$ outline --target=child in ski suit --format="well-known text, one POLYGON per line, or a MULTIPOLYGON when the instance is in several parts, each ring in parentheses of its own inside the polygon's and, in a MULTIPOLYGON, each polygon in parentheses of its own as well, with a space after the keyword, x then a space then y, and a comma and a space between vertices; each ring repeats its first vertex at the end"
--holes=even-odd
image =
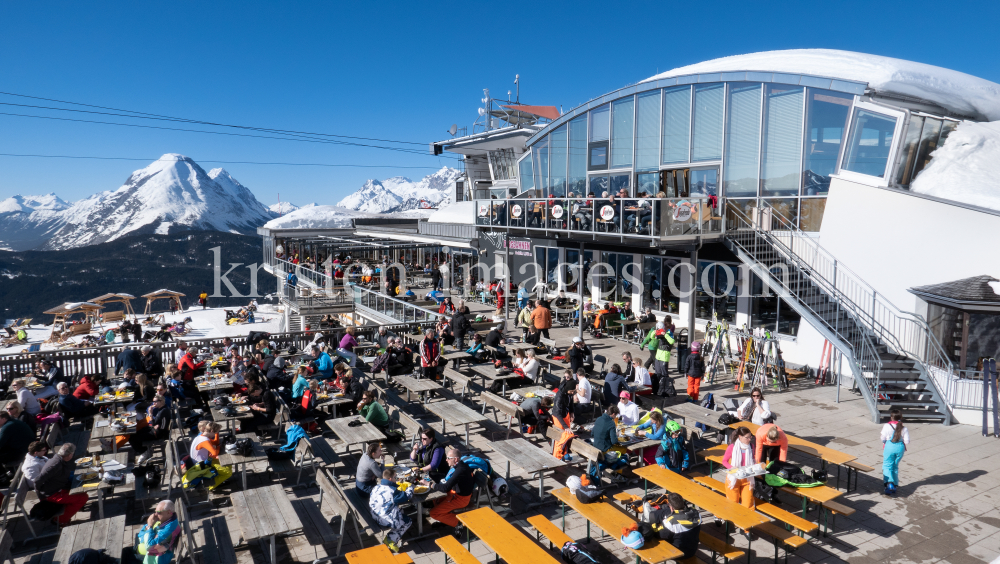
POLYGON ((890 421, 884 425, 881 431, 880 438, 884 446, 883 457, 884 495, 895 495, 899 480, 899 464, 909 442, 909 433, 902 423, 902 412, 898 409, 891 409, 890 414, 890 421))
POLYGON ((666 432, 657 449, 655 457, 656 462, 660 467, 669 469, 675 472, 682 472, 687 471, 690 463, 690 456, 683 437, 681 426, 675 421, 671 420, 666 422, 666 432))
POLYGON ((703 359, 700 354, 700 350, 701 346, 700 342, 695 341, 691 345, 691 352, 687 358, 685 364, 685 371, 688 381, 687 388, 687 392, 691 400, 695 402, 699 400, 700 385, 705 372, 705 364, 703 359))
POLYGON ((402 537, 412 524, 412 520, 404 514, 399 505, 411 501, 414 489, 412 484, 404 491, 399 491, 395 479, 395 471, 393 467, 384 469, 380 483, 373 488, 369 501, 370 510, 373 517, 380 525, 391 529, 385 540, 385 544, 395 553, 399 552, 399 544, 402 537))
POLYGON ((676 343, 673 335, 666 328, 663 322, 657 322, 655 328, 650 331, 640 345, 640 352, 649 343, 651 351, 655 345, 655 378, 653 383, 655 392, 662 397, 668 396, 671 388, 668 371, 668 366, 671 356, 670 348, 676 343))

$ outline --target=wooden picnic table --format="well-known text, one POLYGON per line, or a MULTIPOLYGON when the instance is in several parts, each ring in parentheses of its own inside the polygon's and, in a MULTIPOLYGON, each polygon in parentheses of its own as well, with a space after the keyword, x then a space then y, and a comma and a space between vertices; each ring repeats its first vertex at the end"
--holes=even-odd
POLYGON ((317 409, 320 409, 331 414, 332 417, 337 418, 337 408, 342 405, 347 405, 353 403, 353 399, 346 397, 336 397, 330 393, 328 398, 320 400, 313 406, 317 409))
POLYGON ((385 544, 379 544, 379 545, 345 554, 348 564, 401 564, 412 561, 405 553, 397 554, 393 554, 385 544))
POLYGON ((352 445, 365 443, 375 441, 381 441, 385 439, 385 435, 376 427, 359 415, 355 416, 324 420, 324 423, 345 445, 349 450, 352 445), (359 421, 363 424, 352 427, 349 425, 353 421, 359 421))
MULTIPOLYGON (((598 502, 586 504, 578 501, 576 496, 570 493, 568 488, 560 488, 551 493, 562 502, 563 531, 565 531, 565 518, 566 504, 576 510, 587 522, 587 542, 591 539, 590 528, 592 522, 614 538, 619 538, 623 529, 632 525, 636 522, 628 515, 610 503, 598 502)), ((683 554, 677 548, 661 539, 655 538, 647 541, 642 548, 631 550, 636 556, 636 563, 641 559, 650 564, 657 564, 671 560, 679 560, 683 554)))
POLYGON ((656 465, 652 465, 634 470, 635 474, 669 491, 680 494, 685 500, 725 521, 732 522, 736 527, 745 531, 762 524, 771 521, 764 516, 708 489, 677 473, 656 465))
POLYGON ((115 438, 119 435, 129 435, 136 432, 136 424, 128 425, 124 431, 117 432, 113 430, 111 424, 115 418, 107 419, 99 418, 95 418, 94 425, 91 432, 91 438, 102 439, 110 439, 112 443, 112 454, 118 454, 118 446, 115 438))
POLYGON ((234 465, 241 471, 243 490, 247 490, 247 466, 251 463, 255 463, 267 458, 266 452, 254 433, 241 433, 236 435, 237 440, 246 439, 250 439, 253 446, 253 454, 249 456, 245 456, 233 453, 220 453, 219 459, 221 464, 225 466, 234 465))
MULTIPOLYGON (((788 448, 820 458, 825 463, 840 465, 857 460, 856 456, 833 449, 799 438, 785 431, 788 442, 788 448)), ((760 426, 751 422, 741 421, 729 426, 734 429, 741 427, 745 427, 756 433, 760 426)))
POLYGON ((454 425, 465 425, 465 442, 466 446, 470 446, 469 437, 469 428, 470 424, 487 420, 486 416, 469 408, 457 400, 447 400, 445 401, 426 404, 425 408, 432 413, 438 416, 442 421, 442 434, 446 434, 446 426, 449 422, 454 425))
MULTIPOLYGON (((125 467, 115 470, 123 475, 123 480, 119 482, 111 483, 105 480, 95 482, 96 478, 93 480, 82 482, 80 487, 74 489, 74 494, 78 491, 87 492, 95 488, 97 492, 98 510, 99 518, 104 519, 104 513, 103 503, 105 490, 112 490, 117 486, 121 487, 123 491, 134 490, 134 478, 128 466, 128 452, 109 454, 102 455, 102 461, 106 464, 110 461, 114 461, 125 467), (85 487, 83 486, 96 483, 96 486, 85 487)), ((86 467, 77 467, 73 473, 82 477, 91 472, 100 472, 100 466, 94 465, 86 467)))
POLYGON ((411 401, 411 393, 417 393, 422 396, 422 400, 425 404, 430 396, 427 392, 443 389, 441 385, 434 381, 429 379, 418 379, 411 376, 396 376, 392 379, 407 390, 407 402, 411 401))
MULTIPOLYGON (((220 408, 212 407, 211 410, 212 420, 219 423, 226 422, 227 430, 232 430, 232 423, 234 420, 247 419, 253 418, 253 414, 252 410, 244 412, 237 412, 234 416, 230 417, 223 414, 220 408)), ((234 406, 235 409, 238 406, 234 406)))
POLYGON ((727 426, 720 423, 718 419, 721 412, 716 412, 692 403, 681 403, 674 405, 665 407, 662 409, 668 413, 684 419, 684 424, 690 426, 699 423, 708 428, 720 431, 726 430, 727 426))
POLYGON ((231 498, 243 536, 244 541, 270 539, 270 564, 276 564, 276 536, 303 529, 303 525, 282 486, 272 485, 244 491, 231 493, 231 498))
POLYGON ((232 391, 234 386, 231 378, 199 377, 195 379, 197 388, 201 393, 206 393, 220 391, 232 391))
POLYGON ((523 342, 516 342, 504 345, 507 349, 511 351, 524 350, 530 350, 535 348, 535 345, 529 343, 523 342))
POLYGON ((490 447, 497 453, 507 459, 505 479, 510 481, 510 466, 512 461, 527 474, 537 474, 539 481, 539 498, 544 499, 544 491, 543 487, 544 473, 566 465, 564 461, 555 458, 549 451, 541 449, 523 438, 518 438, 490 443, 490 447))
POLYGON ((547 396, 554 397, 555 391, 543 386, 533 386, 529 387, 523 387, 516 390, 517 394, 525 398, 527 393, 531 393, 538 397, 545 397, 547 396))
POLYGON ((557 560, 533 540, 490 508, 485 507, 458 514, 457 516, 461 523, 465 525, 470 533, 474 533, 489 548, 500 558, 508 564, 559 564, 557 560))
POLYGON ((52 557, 51 564, 67 564, 74 553, 85 548, 106 549, 107 554, 116 558, 120 556, 126 544, 124 536, 125 524, 125 514, 105 519, 91 520, 66 527, 61 531, 56 549, 52 557))

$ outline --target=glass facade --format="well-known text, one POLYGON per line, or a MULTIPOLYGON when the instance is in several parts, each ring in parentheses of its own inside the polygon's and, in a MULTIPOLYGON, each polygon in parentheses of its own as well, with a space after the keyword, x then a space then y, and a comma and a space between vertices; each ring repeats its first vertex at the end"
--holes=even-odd
POLYGON ((606 170, 608 167, 608 156, 610 133, 610 105, 605 105, 590 112, 589 143, 589 153, 588 170, 606 170))
POLYGON ((583 115, 570 121, 568 125, 569 129, 568 180, 568 190, 576 195, 582 194, 586 189, 587 159, 587 116, 583 115))
POLYGON ((760 136, 761 94, 761 84, 744 84, 736 83, 730 85, 729 91, 724 190, 727 197, 757 197, 758 163, 760 136))
POLYGON ((637 96, 635 148, 635 170, 657 170, 659 163, 660 124, 660 114, 661 98, 659 89, 651 92, 644 93, 637 96))
POLYGON ((630 97, 615 101, 612 106, 611 168, 626 168, 632 166, 633 159, 634 111, 634 98, 630 97))
POLYGON ((661 160, 662 164, 686 163, 689 157, 691 93, 693 89, 689 86, 665 90, 663 94, 662 125, 662 149, 661 160))
POLYGON ((837 92, 810 88, 806 97, 807 102, 806 115, 806 136, 802 182, 802 196, 826 195, 829 191, 830 177, 836 170, 836 166, 845 134, 854 96, 837 92))
POLYGON ((698 85, 695 89, 694 113, 692 130, 691 157, 691 162, 721 159, 722 149, 723 118, 724 96, 724 84, 711 84, 707 85, 698 85))
POLYGON ((799 191, 799 177, 802 146, 803 88, 780 85, 768 85, 765 106, 765 116, 764 149, 762 155, 761 178, 761 196, 797 196, 799 191))
POLYGON ((859 108, 855 112, 852 127, 851 135, 842 167, 845 170, 879 178, 885 177, 895 129, 898 118, 859 108))
POLYGON ((550 154, 550 168, 549 195, 563 198, 566 194, 567 174, 567 130, 566 126, 561 126, 553 131, 549 136, 550 144, 549 152, 550 154))

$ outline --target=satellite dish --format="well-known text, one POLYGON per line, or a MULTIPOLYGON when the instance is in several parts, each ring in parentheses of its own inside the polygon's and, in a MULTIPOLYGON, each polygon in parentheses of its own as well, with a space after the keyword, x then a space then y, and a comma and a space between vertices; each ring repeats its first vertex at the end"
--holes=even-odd
POLYGON ((481 116, 485 115, 485 111, 483 108, 479 108, 478 110, 478 114, 481 116))
POLYGON ((457 124, 453 124, 448 130, 451 136, 452 136, 456 135, 457 131, 457 124))

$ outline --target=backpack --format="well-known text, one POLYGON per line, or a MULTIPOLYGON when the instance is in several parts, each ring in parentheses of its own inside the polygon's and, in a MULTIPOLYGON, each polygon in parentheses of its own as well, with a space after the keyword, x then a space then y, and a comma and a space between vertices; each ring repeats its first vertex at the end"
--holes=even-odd
POLYGON ((466 455, 460 460, 474 470, 479 470, 485 473, 487 476, 491 475, 492 471, 490 463, 486 460, 474 455, 466 455))
POLYGON ((561 549, 562 560, 568 564, 595 564, 599 561, 595 557, 579 547, 575 542, 569 541, 564 544, 561 549))
POLYGON ((699 405, 707 409, 714 410, 715 405, 714 396, 711 392, 704 397, 704 398, 699 405))
POLYGON ((375 374, 387 369, 388 363, 390 357, 390 353, 386 352, 376 358, 372 366, 371 373, 375 374))
POLYGON ((726 426, 737 423, 740 421, 738 418, 727 412, 720 415, 719 419, 719 423, 726 426))

